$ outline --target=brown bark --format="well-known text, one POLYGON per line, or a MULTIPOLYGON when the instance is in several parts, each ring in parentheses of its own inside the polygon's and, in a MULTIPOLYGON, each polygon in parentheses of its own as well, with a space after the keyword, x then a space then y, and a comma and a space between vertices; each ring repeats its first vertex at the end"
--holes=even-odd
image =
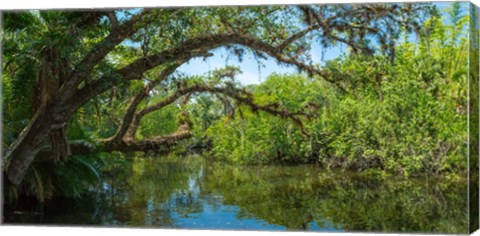
POLYGON ((136 30, 136 26, 137 22, 150 12, 148 9, 142 10, 142 12, 120 26, 113 28, 111 33, 101 42, 92 49, 89 54, 86 55, 71 72, 68 76, 68 82, 65 83, 60 90, 60 94, 64 94, 64 98, 67 99, 71 97, 66 95, 73 95, 71 92, 83 81, 89 77, 92 70, 95 66, 99 62, 104 59, 106 55, 110 52, 119 44, 127 38, 133 35, 136 30))
POLYGON ((55 101, 58 96, 58 89, 61 85, 63 81, 61 78, 68 69, 68 64, 60 56, 58 47, 50 46, 41 51, 44 60, 41 65, 37 78, 36 91, 34 94, 32 106, 34 115, 26 128, 22 131, 17 139, 7 150, 5 159, 10 160, 8 164, 8 177, 11 182, 15 184, 19 184, 29 166, 32 162, 37 154, 41 150, 41 146, 49 144, 56 152, 55 158, 59 159, 60 157, 65 159, 69 154, 68 145, 66 145, 66 139, 65 130, 66 120, 56 113, 55 101))
POLYGON ((61 159, 65 161, 67 160, 69 155, 71 154, 66 135, 66 127, 62 127, 51 131, 50 137, 51 149, 55 151, 55 160, 58 160, 57 161, 61 159))
MULTIPOLYGON (((164 69, 157 77, 155 80, 151 81, 135 96, 130 100, 126 111, 122 121, 116 133, 113 137, 109 138, 109 140, 116 141, 118 142, 124 138, 133 119, 138 106, 144 98, 146 98, 149 92, 160 82, 167 79, 167 77, 171 75, 184 61, 182 61, 173 64, 164 69)), ((135 136, 133 136, 126 136, 131 138, 135 136)))
POLYGON ((20 135, 18 139, 17 137, 18 142, 15 142, 7 152, 5 159, 10 160, 8 164, 7 174, 8 178, 13 184, 18 185, 22 180, 28 168, 40 151, 46 140, 51 133, 51 130, 61 128, 66 124, 52 122, 55 120, 53 108, 49 107, 45 108, 41 107, 37 112, 24 131, 20 135))
MULTIPOLYGON (((178 131, 171 134, 167 135, 153 137, 147 140, 120 140, 122 141, 104 140, 94 144, 95 145, 82 142, 69 143, 69 148, 71 151, 71 155, 89 155, 104 152, 113 152, 117 151, 126 153, 131 152, 142 152, 157 151, 163 149, 167 149, 175 145, 180 141, 190 138, 192 134, 185 125, 181 125, 178 131)), ((51 161, 55 160, 55 156, 57 155, 57 151, 47 148, 37 150, 33 162, 37 163, 51 161)))

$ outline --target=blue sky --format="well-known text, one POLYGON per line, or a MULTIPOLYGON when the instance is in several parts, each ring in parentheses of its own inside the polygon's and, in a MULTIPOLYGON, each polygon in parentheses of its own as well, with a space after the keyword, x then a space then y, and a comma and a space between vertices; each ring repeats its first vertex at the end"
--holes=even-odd
MULTIPOLYGON (((228 57, 228 52, 224 49, 218 49, 211 52, 215 55, 206 59, 196 58, 181 66, 178 70, 180 72, 189 75, 195 75, 204 74, 214 69, 224 67, 227 65, 234 65, 240 67, 243 73, 237 76, 237 79, 244 85, 253 84, 257 84, 266 79, 271 73, 292 73, 296 72, 296 68, 278 65, 274 59, 262 60, 263 67, 259 65, 252 54, 244 57, 242 62, 240 62, 233 56, 228 57)), ((344 45, 339 45, 325 50, 324 61, 330 60, 339 57, 342 53, 346 53, 347 47, 344 45)), ((311 54, 313 63, 323 64, 322 60, 322 49, 318 44, 314 44, 310 53, 311 54)), ((450 3, 446 2, 434 3, 444 14, 444 10, 450 3)))
MULTIPOLYGON (((215 55, 206 59, 196 58, 181 66, 178 70, 180 73, 184 73, 188 75, 197 75, 206 73, 217 68, 221 68, 227 65, 232 65, 240 67, 242 74, 238 75, 237 78, 243 85, 253 84, 257 84, 265 80, 270 74, 275 73, 283 74, 284 73, 292 73, 297 72, 296 68, 291 66, 279 65, 274 59, 262 60, 260 66, 256 59, 250 54, 244 57, 241 63, 236 57, 232 56, 228 57, 228 53, 225 49, 221 48, 213 51, 212 51, 215 55)), ((325 50, 324 61, 336 58, 342 54, 347 48, 343 45, 339 45, 325 50)), ((322 49, 323 48, 316 44, 312 45, 311 56, 313 63, 318 63, 322 64, 322 49)))

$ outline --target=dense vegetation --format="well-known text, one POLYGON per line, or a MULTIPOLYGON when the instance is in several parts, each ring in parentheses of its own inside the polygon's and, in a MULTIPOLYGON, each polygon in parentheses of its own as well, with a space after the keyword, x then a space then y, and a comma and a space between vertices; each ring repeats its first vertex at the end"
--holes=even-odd
POLYGON ((301 163, 318 163, 326 167, 337 167, 359 170, 375 168, 389 172, 405 175, 417 174, 432 175, 448 172, 457 172, 466 169, 467 141, 467 73, 468 41, 464 31, 468 18, 460 13, 457 5, 450 9, 450 16, 446 25, 441 17, 434 17, 425 22, 425 28, 432 32, 422 33, 414 43, 406 39, 397 45, 395 63, 391 64, 386 56, 369 57, 349 55, 327 62, 326 68, 342 80, 342 91, 318 79, 312 79, 299 75, 273 75, 259 85, 249 87, 258 103, 263 104, 276 103, 292 112, 307 106, 308 117, 302 127, 292 122, 263 113, 256 114, 246 107, 237 107, 235 116, 223 117, 206 131, 206 136, 212 140, 212 153, 215 157, 240 163, 267 163, 278 162, 301 163))
MULTIPOLYGON (((342 90, 319 79, 312 79, 299 75, 273 75, 259 85, 248 87, 258 104, 275 104, 295 112, 307 106, 307 119, 300 126, 294 122, 253 110, 246 106, 237 106, 236 111, 218 120, 219 115, 202 116, 201 120, 204 133, 198 132, 212 141, 212 155, 218 158, 246 164, 281 162, 298 163, 319 163, 327 167, 339 167, 360 170, 375 168, 404 175, 417 174, 437 175, 443 172, 454 172, 465 170, 467 150, 467 121, 466 116, 468 39, 463 30, 468 22, 468 15, 461 15, 459 5, 453 5, 446 25, 440 15, 425 21, 425 28, 433 32, 421 32, 415 42, 408 41, 406 33, 404 41, 396 46, 396 63, 391 65, 386 54, 372 57, 350 55, 328 62, 326 67, 337 78, 342 78, 342 90), (206 129, 204 123, 216 119, 212 127, 206 129)), ((201 103, 196 104, 203 113, 215 113, 215 98, 210 98, 208 105, 204 105, 207 98, 203 98, 201 103)))
POLYGON ((180 154, 203 148, 214 158, 238 164, 315 163, 320 167, 378 171, 406 176, 455 174, 466 170, 468 37, 465 32, 470 20, 461 3, 454 3, 448 10, 448 16, 441 15, 434 6, 426 4, 403 4, 251 7, 130 10, 79 13, 54 11, 35 11, 4 14, 3 129, 4 170, 6 182, 5 195, 10 200, 22 195, 33 196, 42 201, 57 195, 77 197, 98 184, 102 174, 111 173, 129 164, 124 153, 134 152, 138 156, 180 154), (211 56, 212 51, 221 46, 240 59, 251 54, 260 60, 271 58, 282 64, 296 67, 300 71, 295 74, 274 74, 258 85, 242 86, 236 78, 241 71, 235 64, 220 68, 203 75, 186 76, 175 71, 192 58, 211 56), (325 48, 346 44, 347 50, 340 58, 313 65, 309 51, 317 40, 325 48))

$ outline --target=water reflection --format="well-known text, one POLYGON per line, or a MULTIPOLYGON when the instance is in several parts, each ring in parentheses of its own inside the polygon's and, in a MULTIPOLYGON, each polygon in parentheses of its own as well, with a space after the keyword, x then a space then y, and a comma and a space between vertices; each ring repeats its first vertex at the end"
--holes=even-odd
POLYGON ((78 224, 89 225, 206 229, 306 230, 321 231, 433 232, 450 233, 467 233, 467 188, 465 182, 451 182, 422 179, 404 180, 393 178, 366 178, 353 173, 339 172, 327 172, 314 166, 234 166, 209 160, 198 156, 193 156, 174 159, 156 158, 134 160, 127 169, 119 170, 107 178, 97 193, 76 201, 58 199, 53 202, 27 210, 12 206, 6 208, 5 223, 78 224))

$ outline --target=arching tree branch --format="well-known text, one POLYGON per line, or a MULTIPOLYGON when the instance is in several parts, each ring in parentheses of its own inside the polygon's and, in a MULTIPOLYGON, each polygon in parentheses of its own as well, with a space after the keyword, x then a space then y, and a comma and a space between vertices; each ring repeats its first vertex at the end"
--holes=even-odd
POLYGON ((308 135, 303 128, 303 124, 300 119, 300 117, 308 117, 308 115, 302 111, 294 112, 288 111, 288 109, 282 108, 277 104, 260 105, 255 102, 251 94, 242 89, 236 89, 232 87, 216 87, 200 84, 196 84, 187 87, 181 88, 174 93, 168 96, 162 101, 147 107, 141 110, 134 115, 132 122, 126 136, 127 140, 133 140, 136 132, 140 124, 141 119, 146 115, 172 104, 183 96, 190 94, 206 92, 217 94, 223 94, 232 98, 241 104, 243 104, 249 107, 254 111, 262 111, 278 117, 291 120, 300 127, 301 131, 306 135, 308 135))
POLYGON ((128 104, 125 114, 119 127, 117 131, 114 136, 107 139, 114 142, 123 139, 129 127, 132 122, 133 118, 139 104, 147 97, 149 92, 160 82, 167 79, 167 77, 173 73, 182 63, 175 63, 170 66, 164 69, 156 79, 149 82, 138 94, 131 98, 128 104))
POLYGON ((137 80, 142 78, 143 73, 157 66, 179 60, 188 60, 201 54, 204 54, 210 50, 223 46, 231 44, 237 44, 245 46, 257 51, 263 52, 276 59, 279 63, 293 65, 303 71, 305 71, 310 75, 318 75, 330 82, 338 85, 337 81, 331 78, 326 71, 318 69, 311 65, 306 64, 294 58, 290 58, 284 55, 280 49, 286 46, 282 44, 277 47, 271 45, 263 41, 245 34, 230 33, 232 34, 222 34, 203 36, 198 37, 187 40, 177 47, 166 50, 159 53, 138 59, 130 64, 121 69, 113 76, 108 76, 94 81, 86 85, 82 88, 78 90, 68 103, 74 111, 91 99, 107 90, 113 86, 128 80, 137 80))
POLYGON ((104 59, 106 55, 110 52, 119 44, 127 38, 131 36, 135 33, 136 29, 136 23, 141 20, 144 16, 151 11, 148 9, 144 9, 141 13, 132 17, 131 19, 117 27, 114 27, 111 33, 103 40, 92 49, 75 67, 73 71, 71 71, 68 77, 68 81, 62 86, 60 90, 60 94, 68 95, 67 91, 71 91, 75 88, 90 75, 92 69, 96 66, 98 62, 104 59))

